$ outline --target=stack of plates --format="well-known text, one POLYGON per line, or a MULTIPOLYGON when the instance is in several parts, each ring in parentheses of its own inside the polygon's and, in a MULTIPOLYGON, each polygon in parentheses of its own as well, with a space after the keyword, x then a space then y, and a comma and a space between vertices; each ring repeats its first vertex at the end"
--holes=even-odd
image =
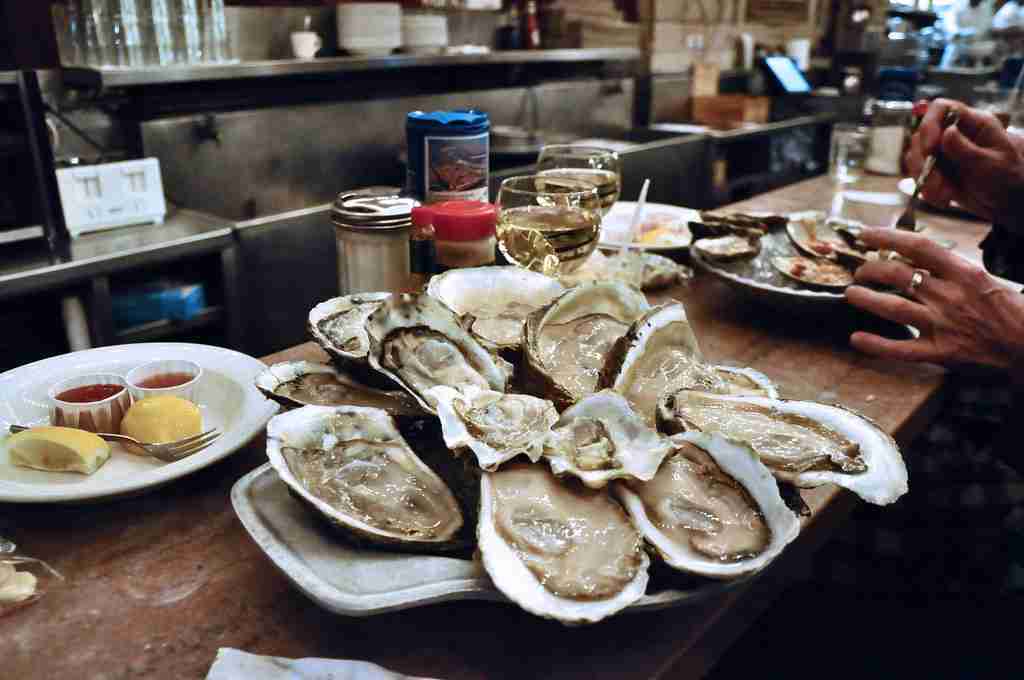
POLYGON ((402 41, 406 50, 413 53, 439 53, 448 45, 448 36, 447 17, 443 15, 425 14, 404 14, 401 21, 402 33, 402 41))
POLYGON ((400 4, 391 2, 381 3, 358 2, 337 5, 337 21, 338 47, 359 56, 385 56, 402 45, 402 16, 400 4))

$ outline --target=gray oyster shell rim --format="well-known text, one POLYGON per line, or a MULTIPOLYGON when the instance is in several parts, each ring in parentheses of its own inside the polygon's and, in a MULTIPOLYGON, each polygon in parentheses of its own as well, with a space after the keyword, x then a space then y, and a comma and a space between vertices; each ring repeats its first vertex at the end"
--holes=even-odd
MULTIPOLYGON (((344 616, 370 616, 448 601, 478 600, 512 603, 495 588, 479 564, 475 574, 466 570, 475 563, 466 559, 355 548, 339 541, 318 525, 306 509, 295 503, 268 462, 242 477, 232 488, 231 501, 237 516, 255 543, 296 588, 323 608, 344 616), (407 572, 423 574, 423 567, 439 566, 453 574, 414 583, 394 578, 396 562, 409 568, 407 572), (347 584, 349 588, 341 588, 325 579, 324 570, 347 584), (283 494, 289 509, 283 512, 274 498, 283 494), (281 526, 290 522, 296 523, 287 530, 287 540, 282 537, 281 526), (371 581, 365 580, 368 574, 381 576, 371 581), (290 512, 297 517, 281 517, 290 512)), ((748 584, 755 576, 707 583, 691 591, 667 590, 645 595, 622 613, 635 613, 697 604, 748 584)))

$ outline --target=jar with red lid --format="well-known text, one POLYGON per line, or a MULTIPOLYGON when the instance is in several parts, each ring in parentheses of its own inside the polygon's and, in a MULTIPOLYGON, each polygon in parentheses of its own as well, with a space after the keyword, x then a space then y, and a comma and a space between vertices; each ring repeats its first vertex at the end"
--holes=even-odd
POLYGON ((446 201, 430 205, 435 235, 436 259, 439 272, 449 269, 489 265, 494 263, 496 242, 495 229, 497 218, 497 210, 493 204, 479 201, 446 201))

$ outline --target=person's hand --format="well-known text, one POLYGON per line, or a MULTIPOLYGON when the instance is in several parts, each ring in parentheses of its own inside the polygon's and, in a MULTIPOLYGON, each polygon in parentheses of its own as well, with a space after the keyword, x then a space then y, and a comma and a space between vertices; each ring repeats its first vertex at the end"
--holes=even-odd
POLYGON ((919 176, 926 157, 939 150, 946 160, 957 168, 955 176, 947 176, 939 165, 932 171, 921 192, 924 199, 935 206, 946 207, 953 201, 982 217, 992 220, 1011 220, 1020 218, 1024 213, 1020 198, 1024 189, 1024 137, 1008 134, 995 116, 950 100, 938 99, 931 103, 911 141, 903 162, 913 178, 919 176), (961 113, 957 125, 942 130, 941 122, 947 111, 955 107, 961 113))
POLYGON ((945 249, 923 236, 893 229, 865 229, 859 238, 871 247, 894 251, 913 262, 915 266, 927 271, 916 288, 911 285, 915 268, 899 261, 871 261, 858 268, 854 277, 859 284, 875 284, 907 291, 910 299, 856 285, 846 290, 846 300, 854 306, 894 322, 913 326, 920 331, 920 337, 912 340, 895 340, 864 332, 854 332, 850 339, 852 346, 868 354, 889 359, 930 362, 951 366, 970 364, 1008 369, 1018 381, 1024 378, 1024 296, 994 279, 981 267, 945 249))

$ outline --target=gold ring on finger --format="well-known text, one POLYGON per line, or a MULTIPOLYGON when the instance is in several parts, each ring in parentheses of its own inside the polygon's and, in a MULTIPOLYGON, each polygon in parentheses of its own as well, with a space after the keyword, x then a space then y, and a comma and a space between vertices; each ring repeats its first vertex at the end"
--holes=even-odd
POLYGON ((907 294, 913 296, 916 292, 918 288, 922 285, 929 273, 928 271, 919 268, 913 270, 911 278, 905 290, 907 294))

